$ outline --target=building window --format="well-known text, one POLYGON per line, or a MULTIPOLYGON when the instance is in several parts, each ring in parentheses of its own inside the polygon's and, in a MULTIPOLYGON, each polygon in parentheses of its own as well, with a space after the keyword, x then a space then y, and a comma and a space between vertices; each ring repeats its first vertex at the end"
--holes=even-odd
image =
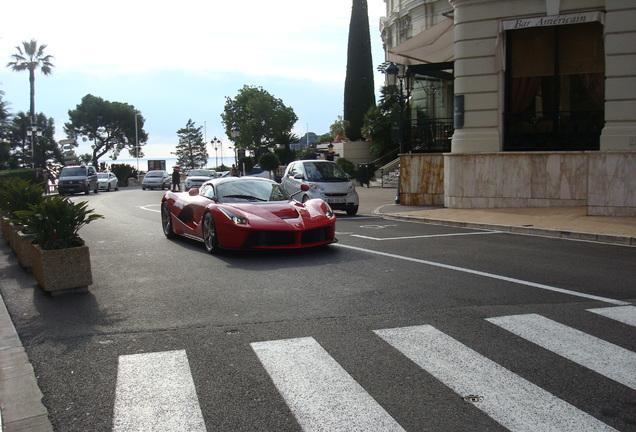
POLYGON ((604 53, 603 26, 597 22, 589 23, 510 30, 506 34, 507 63, 506 72, 506 100, 504 132, 504 150, 598 150, 600 145, 600 133, 604 123, 604 53))

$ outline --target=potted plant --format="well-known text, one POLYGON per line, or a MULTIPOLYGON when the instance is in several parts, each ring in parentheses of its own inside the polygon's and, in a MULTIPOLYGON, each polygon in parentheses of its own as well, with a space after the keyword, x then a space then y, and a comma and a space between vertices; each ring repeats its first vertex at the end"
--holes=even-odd
POLYGON ((87 209, 88 203, 84 201, 76 203, 65 197, 57 195, 46 198, 37 205, 30 205, 30 210, 16 212, 19 219, 33 235, 34 239, 32 246, 32 265, 33 273, 38 283, 44 290, 53 294, 61 290, 65 291, 78 289, 85 290, 92 282, 89 248, 78 234, 79 229, 85 225, 104 216, 93 213, 92 209, 87 209))
POLYGON ((21 265, 28 269, 30 266, 30 243, 32 240, 28 233, 16 218, 16 212, 29 209, 29 205, 38 205, 44 198, 41 185, 17 177, 13 177, 3 182, 0 188, 0 211, 2 215, 0 219, 2 227, 3 236, 16 254, 21 265))

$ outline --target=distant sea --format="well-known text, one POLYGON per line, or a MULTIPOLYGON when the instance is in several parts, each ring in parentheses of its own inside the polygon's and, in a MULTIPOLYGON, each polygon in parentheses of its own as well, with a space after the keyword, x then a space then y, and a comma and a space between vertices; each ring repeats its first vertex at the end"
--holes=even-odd
MULTIPOLYGON (((127 164, 139 169, 141 171, 149 171, 149 166, 148 161, 166 160, 166 170, 171 173, 173 168, 177 163, 177 158, 141 158, 139 159, 119 159, 115 160, 105 159, 100 160, 100 165, 103 161, 108 164, 127 164)), ((235 163, 235 160, 233 156, 229 157, 227 156, 222 158, 218 157, 218 165, 216 157, 209 157, 207 166, 204 168, 214 168, 223 164, 228 167, 235 163)))

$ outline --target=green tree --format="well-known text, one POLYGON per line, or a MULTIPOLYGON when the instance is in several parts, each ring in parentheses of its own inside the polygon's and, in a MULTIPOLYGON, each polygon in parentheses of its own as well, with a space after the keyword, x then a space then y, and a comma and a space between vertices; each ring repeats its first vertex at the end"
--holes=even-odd
POLYGON ((280 162, 276 154, 269 152, 262 154, 259 160, 259 164, 262 169, 268 171, 275 173, 280 164, 280 162))
POLYGON ((292 108, 285 106, 281 99, 276 98, 261 87, 249 86, 245 85, 233 100, 227 96, 224 111, 221 115, 226 134, 234 143, 237 149, 252 150, 257 158, 269 147, 273 147, 276 143, 277 139, 285 134, 289 133, 298 119, 292 108), (234 138, 232 132, 237 127, 240 131, 239 138, 234 138))
POLYGON ((97 167, 100 158, 109 152, 112 159, 116 160, 122 150, 127 149, 131 157, 144 157, 141 148, 148 140, 148 136, 143 128, 145 120, 138 110, 134 106, 124 103, 107 101, 101 98, 88 94, 82 100, 75 110, 68 110, 70 121, 63 127, 68 136, 76 139, 80 137, 93 142, 91 164, 97 167), (136 143, 137 137, 140 148, 137 152, 136 143), (134 129, 137 123, 137 131, 134 129))
POLYGON ((179 129, 177 133, 179 137, 179 143, 176 148, 177 164, 180 167, 187 170, 206 167, 208 162, 208 155, 206 145, 202 132, 202 127, 196 127, 193 121, 189 119, 185 128, 179 129))
POLYGON ((32 39, 31 41, 23 41, 21 46, 16 46, 17 53, 12 54, 13 61, 8 62, 7 67, 11 67, 13 71, 29 71, 30 97, 30 119, 35 122, 35 72, 38 68, 45 75, 50 75, 54 66, 50 61, 54 58, 50 55, 45 55, 44 52, 47 46, 46 44, 38 45, 36 40, 32 39))
POLYGON ((373 69, 368 15, 367 0, 353 0, 349 31, 346 72, 344 94, 344 120, 349 121, 345 135, 351 140, 356 141, 363 138, 361 130, 363 126, 364 116, 371 106, 375 105, 373 69))
MULTIPOLYGON (((364 125, 362 131, 364 136, 372 140, 371 151, 374 156, 382 156, 394 151, 397 152, 399 145, 396 134, 399 128, 398 124, 399 120, 398 89, 394 86, 383 86, 381 89, 381 96, 378 105, 370 108, 365 116, 364 125)), ((409 124, 408 116, 403 116, 403 131, 408 130, 409 124)), ((408 104, 404 109, 405 112, 409 112, 408 104)))

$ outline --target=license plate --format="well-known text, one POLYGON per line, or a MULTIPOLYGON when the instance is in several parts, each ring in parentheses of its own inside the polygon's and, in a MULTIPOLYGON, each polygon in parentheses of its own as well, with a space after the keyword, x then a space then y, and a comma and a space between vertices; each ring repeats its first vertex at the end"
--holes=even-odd
POLYGON ((346 199, 342 198, 329 198, 325 201, 330 204, 337 204, 346 203, 346 199))

